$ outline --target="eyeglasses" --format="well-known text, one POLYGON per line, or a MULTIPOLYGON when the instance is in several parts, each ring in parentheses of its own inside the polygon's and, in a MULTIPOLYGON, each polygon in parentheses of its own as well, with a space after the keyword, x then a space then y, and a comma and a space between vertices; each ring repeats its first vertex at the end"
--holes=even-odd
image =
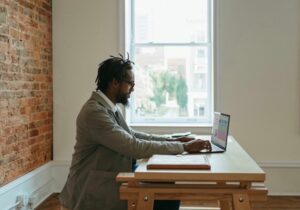
POLYGON ((129 85, 130 85, 131 89, 132 88, 135 86, 135 82, 134 81, 124 80, 122 81, 126 83, 129 85))

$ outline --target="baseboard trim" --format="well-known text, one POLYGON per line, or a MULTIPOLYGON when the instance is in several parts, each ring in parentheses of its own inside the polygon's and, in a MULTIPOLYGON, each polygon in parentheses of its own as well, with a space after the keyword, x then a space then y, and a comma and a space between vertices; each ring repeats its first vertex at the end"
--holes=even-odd
MULTIPOLYGON (((0 197, 1 209, 7 210, 8 209, 16 204, 16 199, 18 195, 23 195, 32 200, 32 206, 35 207, 37 202, 38 203, 42 202, 44 198, 45 199, 47 195, 51 194, 53 191, 54 180, 51 174, 52 165, 52 161, 40 167, 17 179, 0 188, 0 197)), ((21 209, 23 210, 28 209, 28 206, 21 209)))
POLYGON ((35 209, 40 205, 48 198, 55 192, 49 192, 48 194, 43 197, 34 205, 34 209, 35 209))
POLYGON ((51 162, 52 166, 56 167, 63 166, 68 166, 68 168, 71 164, 71 161, 67 160, 54 160, 51 162))
POLYGON ((300 161, 260 161, 262 162, 258 162, 258 165, 263 168, 300 168, 300 161))
POLYGON ((1 196, 11 190, 12 190, 17 187, 21 185, 25 182, 31 179, 35 176, 44 171, 48 169, 52 166, 52 161, 51 161, 36 169, 26 174, 21 177, 20 177, 13 181, 1 187, 0 188, 0 196, 1 196))
POLYGON ((291 193, 287 192, 283 192, 285 193, 279 192, 274 192, 267 194, 270 196, 300 196, 300 191, 299 193, 289 192, 291 193))

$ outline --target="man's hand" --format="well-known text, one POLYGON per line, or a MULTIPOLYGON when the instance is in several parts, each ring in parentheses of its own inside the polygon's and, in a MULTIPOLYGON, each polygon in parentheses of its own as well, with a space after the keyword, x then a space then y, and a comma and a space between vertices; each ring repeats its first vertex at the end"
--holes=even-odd
POLYGON ((185 151, 189 153, 199 153, 203 150, 211 151, 211 145, 209 141, 205 140, 198 139, 196 140, 191 141, 184 143, 183 142, 184 150, 185 151))

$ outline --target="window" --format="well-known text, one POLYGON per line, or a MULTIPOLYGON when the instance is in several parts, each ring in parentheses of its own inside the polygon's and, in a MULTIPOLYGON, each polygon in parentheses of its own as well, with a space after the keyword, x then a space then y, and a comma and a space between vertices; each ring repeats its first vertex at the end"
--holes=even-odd
POLYGON ((130 57, 135 63, 135 79, 136 83, 135 90, 131 99, 131 104, 128 117, 131 124, 185 124, 202 123, 211 124, 213 106, 212 75, 212 12, 212 0, 130 0, 125 14, 128 21, 126 25, 127 36, 126 51, 130 52, 130 57))

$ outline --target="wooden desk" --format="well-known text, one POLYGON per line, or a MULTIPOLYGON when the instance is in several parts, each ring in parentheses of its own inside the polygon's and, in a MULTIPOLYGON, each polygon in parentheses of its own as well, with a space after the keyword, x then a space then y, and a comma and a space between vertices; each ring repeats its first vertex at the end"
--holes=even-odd
POLYGON ((146 161, 140 164, 134 173, 120 173, 117 177, 117 181, 122 183, 120 190, 120 198, 123 200, 128 200, 128 210, 153 210, 153 200, 174 200, 197 201, 218 201, 219 205, 222 210, 227 210, 231 208, 235 210, 251 210, 250 201, 262 201, 266 200, 267 194, 267 190, 264 185, 265 177, 265 173, 247 153, 243 149, 231 135, 228 142, 227 152, 220 154, 211 154, 207 155, 211 165, 211 170, 146 170, 146 161), (259 185, 253 185, 253 183, 259 183, 259 185))

